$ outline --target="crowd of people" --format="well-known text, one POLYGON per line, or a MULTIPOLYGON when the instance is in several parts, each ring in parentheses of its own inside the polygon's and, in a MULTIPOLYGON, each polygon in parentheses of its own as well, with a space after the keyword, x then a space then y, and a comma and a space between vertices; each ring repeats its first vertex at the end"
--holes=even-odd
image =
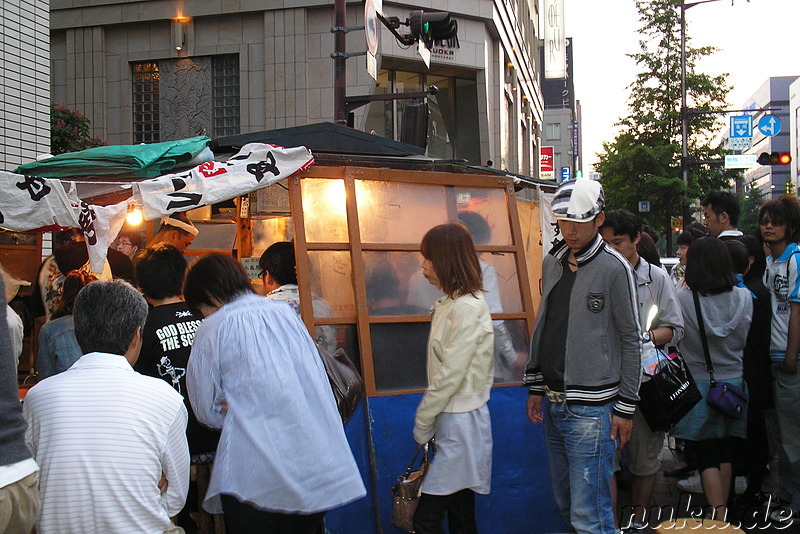
POLYGON ((533 424, 543 423, 554 494, 564 522, 577 533, 609 533, 647 531, 651 503, 666 433, 652 430, 637 404, 640 385, 659 371, 658 360, 679 351, 704 398, 718 382, 750 392, 746 416, 739 419, 727 416, 701 400, 668 433, 682 444, 708 504, 707 516, 724 521, 745 509, 771 502, 770 520, 779 525, 798 518, 800 479, 797 431, 800 427, 796 362, 800 341, 800 284, 796 254, 800 237, 800 203, 791 195, 768 201, 760 208, 758 236, 744 236, 737 226, 741 208, 734 193, 714 191, 703 197, 704 223, 687 226, 677 239, 679 263, 668 276, 647 247, 640 246, 646 233, 637 216, 625 210, 604 211, 604 193, 599 183, 579 178, 560 185, 551 206, 562 238, 545 258, 543 266, 543 294, 524 382, 529 386, 528 415, 533 424), (616 517, 616 474, 621 470, 620 453, 625 449, 631 479, 631 502, 624 507, 628 517, 616 517), (771 455, 778 457, 777 487, 773 496, 761 493, 771 455), (734 496, 734 475, 746 475, 740 496, 734 496))
MULTIPOLYGON (((155 238, 145 246, 137 232, 121 232, 113 265, 104 273, 89 273, 79 231, 61 235, 53 255, 45 260, 35 292, 45 323, 39 334, 39 383, 18 403, 13 336, 7 333, 6 312, 0 315, 0 514, 0 532, 28 533, 35 520, 37 532, 193 532, 198 500, 207 512, 224 514, 226 532, 320 533, 327 511, 364 497, 366 490, 346 437, 318 350, 336 345, 335 330, 322 325, 311 336, 301 318, 293 243, 274 243, 259 261, 265 296, 257 295, 243 266, 229 255, 204 255, 188 265, 184 253, 199 232, 186 217, 176 215, 164 219, 155 238), (199 471, 210 475, 204 495, 196 496, 199 471)), ((733 193, 715 191, 703 198, 704 224, 687 227, 678 238, 679 263, 670 274, 660 266, 656 244, 636 215, 625 210, 606 211, 601 183, 581 178, 560 184, 551 206, 560 238, 542 261, 542 296, 522 382, 528 387, 527 416, 534 425, 542 425, 555 500, 564 523, 578 534, 604 534, 645 531, 666 433, 652 429, 637 405, 640 387, 657 372, 659 359, 679 351, 704 396, 718 379, 749 392, 748 416, 734 420, 701 401, 667 433, 680 441, 694 464, 713 517, 727 520, 730 507, 759 504, 771 454, 778 456, 775 522, 798 516, 800 505, 800 387, 796 363, 800 342, 800 202, 789 196, 767 201, 759 210, 759 236, 744 236, 737 228, 740 207, 733 193), (631 475, 631 503, 620 503, 616 486, 623 466, 631 475), (738 474, 748 476, 741 496, 732 491, 738 474), (631 511, 626 518, 614 513, 625 505, 631 511)), ((436 441, 436 455, 424 480, 413 524, 418 534, 449 532, 476 533, 475 495, 491 492, 492 426, 488 405, 498 360, 508 359, 507 371, 522 365, 502 322, 491 318, 501 309, 490 267, 474 249, 485 231, 466 211, 457 222, 432 227, 421 241, 421 276, 436 293, 426 351, 427 387, 415 414, 413 437, 420 446, 436 441)), ((330 306, 314 297, 314 316, 330 316, 330 306)))

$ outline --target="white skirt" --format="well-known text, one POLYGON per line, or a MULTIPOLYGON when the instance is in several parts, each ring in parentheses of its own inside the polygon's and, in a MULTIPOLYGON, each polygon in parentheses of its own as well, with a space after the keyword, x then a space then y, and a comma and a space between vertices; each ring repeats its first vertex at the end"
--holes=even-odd
POLYGON ((491 486, 492 446, 493 445, 490 414, 487 404, 479 409, 464 413, 442 413, 437 416, 434 428, 435 434, 436 452, 430 468, 422 483, 421 492, 433 495, 449 495, 464 489, 470 489, 479 494, 489 494, 491 486))

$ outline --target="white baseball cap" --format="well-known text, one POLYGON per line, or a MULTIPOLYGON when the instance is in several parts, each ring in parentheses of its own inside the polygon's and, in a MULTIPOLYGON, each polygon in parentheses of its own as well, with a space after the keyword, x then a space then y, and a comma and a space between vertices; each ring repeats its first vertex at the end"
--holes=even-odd
POLYGON ((597 181, 586 178, 579 178, 563 182, 556 190, 552 205, 553 216, 558 220, 563 220, 581 223, 593 220, 604 208, 604 194, 601 184, 597 181))

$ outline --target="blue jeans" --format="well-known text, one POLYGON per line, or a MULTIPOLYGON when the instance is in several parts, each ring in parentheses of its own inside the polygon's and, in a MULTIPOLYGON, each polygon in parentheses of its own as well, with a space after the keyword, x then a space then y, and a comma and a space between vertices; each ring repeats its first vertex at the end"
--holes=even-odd
POLYGON ((544 399, 544 433, 548 453, 553 493, 563 520, 579 534, 614 534, 615 530, 610 489, 614 463, 615 443, 610 439, 612 404, 597 406, 568 405, 564 403, 552 403, 544 399))

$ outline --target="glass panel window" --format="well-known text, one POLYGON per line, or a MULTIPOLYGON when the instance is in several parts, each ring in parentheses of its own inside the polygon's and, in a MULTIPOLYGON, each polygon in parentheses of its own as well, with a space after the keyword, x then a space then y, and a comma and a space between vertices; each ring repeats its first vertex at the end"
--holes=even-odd
MULTIPOLYGON (((187 254, 191 254, 192 251, 207 250, 214 250, 227 253, 231 251, 236 245, 236 237, 237 225, 229 222, 225 223, 210 223, 195 221, 194 224, 197 228, 199 232, 187 250, 187 254)), ((158 229, 158 224, 156 224, 154 229, 158 229)))
POLYGON ((335 348, 342 348, 359 371, 363 375, 363 371, 358 341, 357 328, 355 324, 347 324, 345 325, 335 325, 336 339, 335 348))
POLYGON ((240 134, 240 92, 239 55, 233 54, 213 57, 212 62, 213 76, 212 80, 213 94, 212 98, 214 133, 216 137, 240 134))
POLYGON ((423 185, 357 180, 355 183, 359 222, 362 241, 366 243, 390 243, 419 244, 423 236, 430 228, 448 221, 444 186, 423 185))
POLYGON ((494 356, 495 360, 494 373, 494 384, 509 383, 521 383, 527 359, 529 342, 526 332, 525 320, 493 320, 495 339, 495 347, 494 356))
POLYGON ((253 219, 252 223, 253 239, 254 243, 253 248, 253 256, 259 257, 268 247, 277 242, 286 241, 292 241, 294 237, 293 232, 292 219, 288 217, 275 217, 264 219, 253 219))
POLYGON ((160 141, 160 133, 159 78, 158 63, 148 62, 132 64, 133 92, 133 115, 134 143, 154 143, 160 141))
MULTIPOLYGON (((430 85, 436 85, 439 90, 438 94, 427 98, 429 107, 428 140, 428 154, 438 157, 466 159, 472 164, 477 165, 481 164, 480 149, 480 135, 478 109, 478 88, 476 80, 472 80, 393 70, 381 70, 373 94, 378 94, 421 91, 430 85)), ((391 102, 371 102, 364 117, 362 131, 375 133, 381 136, 397 140, 401 139, 403 109, 411 100, 399 100, 391 102)))
POLYGON ((309 251, 308 255, 311 283, 311 291, 314 296, 313 307, 313 313, 315 320, 323 320, 330 317, 352 317, 356 316, 354 293, 352 283, 352 269, 349 251, 309 251))
POLYGON ((473 165, 482 165, 480 150, 480 123, 478 113, 479 106, 477 81, 472 80, 456 79, 456 86, 454 107, 459 113, 454 113, 455 121, 453 132, 456 144, 455 157, 468 160, 473 165))
POLYGON ((420 253, 400 252, 366 251, 363 255, 368 310, 369 316, 427 315, 434 299, 443 294, 423 277, 421 270, 422 257, 420 253))
POLYGON ((547 123, 545 131, 546 131, 546 140, 561 140, 561 123, 547 123))
POLYGON ((515 255, 510 253, 485 253, 479 255, 484 285, 485 297, 492 313, 515 313, 522 312, 522 305, 515 255))
MULTIPOLYGON (((394 88, 393 93, 416 92, 423 91, 424 81, 424 75, 418 73, 398 71, 395 74, 394 88)), ((397 118, 396 122, 398 130, 395 133, 395 139, 400 139, 400 133, 402 130, 402 113, 405 105, 413 102, 408 99, 400 99, 395 101, 397 118)))
MULTIPOLYGON (((393 118, 393 102, 389 101, 382 102, 376 101, 370 103, 368 107, 368 111, 366 115, 364 131, 377 134, 382 137, 394 139, 393 118)), ((375 88, 372 94, 386 94, 391 92, 390 70, 381 70, 375 84, 375 88)))
POLYGON ((512 241, 506 194, 504 189, 473 188, 455 187, 457 206, 460 220, 468 227, 476 245, 511 245, 512 241))
POLYGON ((370 331, 376 387, 378 392, 389 392, 407 390, 425 389, 427 385, 426 370, 426 354, 427 340, 430 329, 430 323, 402 323, 370 324, 370 331))
POLYGON ((322 242, 347 243, 348 239, 346 211, 346 195, 344 181, 339 179, 318 179, 306 178, 301 181, 302 200, 306 238, 308 243, 322 242))

